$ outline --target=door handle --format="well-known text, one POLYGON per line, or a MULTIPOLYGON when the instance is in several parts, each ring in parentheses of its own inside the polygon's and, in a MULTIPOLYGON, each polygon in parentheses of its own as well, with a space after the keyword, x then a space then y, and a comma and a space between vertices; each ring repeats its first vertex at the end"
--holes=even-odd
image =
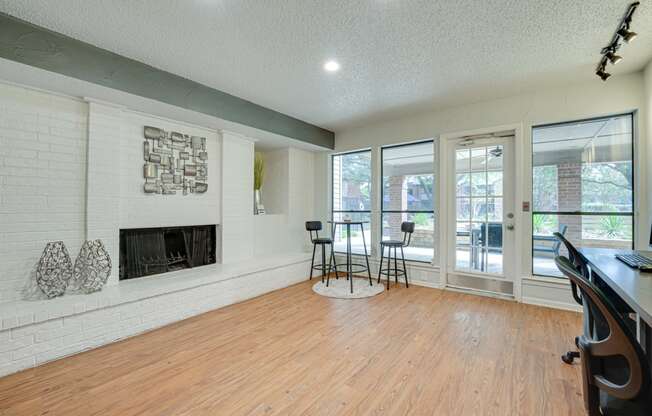
POLYGON ((507 230, 513 231, 515 227, 514 226, 513 224, 507 224, 506 227, 507 230))

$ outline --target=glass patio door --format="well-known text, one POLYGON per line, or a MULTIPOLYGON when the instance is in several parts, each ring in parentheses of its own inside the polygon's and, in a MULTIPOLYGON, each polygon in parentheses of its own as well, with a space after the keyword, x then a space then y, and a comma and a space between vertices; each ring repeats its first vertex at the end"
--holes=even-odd
POLYGON ((514 230, 513 171, 513 137, 459 140, 454 147, 454 171, 450 178, 453 182, 449 188, 454 205, 450 221, 456 225, 449 228, 452 234, 449 240, 453 242, 449 264, 455 273, 462 274, 485 275, 495 277, 511 277, 512 265, 514 261, 513 250, 514 230))

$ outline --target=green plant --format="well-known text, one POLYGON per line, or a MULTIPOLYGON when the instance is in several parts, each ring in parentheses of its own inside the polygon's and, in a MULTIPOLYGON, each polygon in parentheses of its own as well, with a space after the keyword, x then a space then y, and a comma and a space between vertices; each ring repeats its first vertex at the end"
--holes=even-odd
POLYGON ((610 238, 614 238, 620 235, 623 230, 624 224, 623 217, 615 216, 608 216, 603 218, 600 222, 600 228, 603 233, 610 238))
POLYGON ((262 188, 264 177, 264 170, 265 162, 263 157, 260 153, 256 153, 254 161, 254 190, 259 190, 262 188))
POLYGON ((554 225, 553 219, 547 215, 535 214, 532 216, 533 234, 537 235, 543 234, 554 225))
POLYGON ((413 215, 412 220, 415 224, 421 226, 425 226, 429 224, 429 215, 425 213, 417 213, 413 215))

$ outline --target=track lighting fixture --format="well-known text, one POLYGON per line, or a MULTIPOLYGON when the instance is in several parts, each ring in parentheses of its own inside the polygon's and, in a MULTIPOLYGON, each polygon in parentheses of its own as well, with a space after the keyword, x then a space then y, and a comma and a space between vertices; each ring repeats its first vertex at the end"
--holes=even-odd
POLYGON ((615 54, 614 51, 608 51, 605 55, 605 56, 612 65, 615 65, 621 61, 622 61, 622 57, 618 55, 615 54))
POLYGON ((629 43, 637 37, 637 33, 631 30, 630 27, 632 21, 632 17, 636 9, 641 4, 638 1, 630 4, 625 15, 621 21, 615 34, 613 35, 611 43, 601 51, 602 57, 596 70, 596 75, 603 81, 605 81, 612 75, 606 71, 607 62, 615 65, 623 60, 622 56, 615 54, 621 46, 621 41, 625 43, 629 43))
POLYGON ((607 81, 607 80, 611 75, 610 73, 606 72, 606 68, 608 59, 605 55, 605 57, 603 57, 598 66, 596 70, 596 75, 603 81, 607 81))
POLYGON ((626 25, 621 28, 617 33, 623 40, 625 43, 629 43, 637 37, 637 33, 630 30, 629 31, 628 25, 626 25))
POLYGON ((598 68, 597 72, 596 70, 596 75, 601 78, 602 81, 607 81, 607 80, 611 75, 610 73, 606 72, 604 68, 598 68))

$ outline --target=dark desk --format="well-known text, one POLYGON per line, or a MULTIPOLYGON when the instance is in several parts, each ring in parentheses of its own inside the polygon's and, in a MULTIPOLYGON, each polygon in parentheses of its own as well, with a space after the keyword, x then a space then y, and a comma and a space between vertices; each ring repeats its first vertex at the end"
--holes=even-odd
MULTIPOLYGON (((652 273, 644 273, 632 268, 615 258, 615 254, 623 254, 634 253, 630 250, 601 249, 593 248, 584 248, 579 250, 589 264, 593 275, 600 279, 612 289, 637 315, 637 336, 652 364, 652 273)), ((651 258, 652 252, 638 252, 651 258)))

